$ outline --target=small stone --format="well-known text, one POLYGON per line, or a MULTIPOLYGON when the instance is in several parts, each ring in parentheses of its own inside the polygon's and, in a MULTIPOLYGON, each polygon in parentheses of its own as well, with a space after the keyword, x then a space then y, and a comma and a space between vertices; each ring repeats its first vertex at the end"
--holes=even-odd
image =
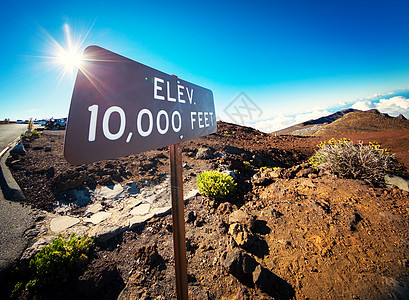
POLYGON ((57 217, 51 220, 50 225, 51 232, 52 231, 58 233, 79 223, 81 221, 77 218, 66 216, 59 216, 61 217, 57 217))
POLYGON ((171 211, 171 206, 166 206, 162 207, 158 207, 151 210, 151 215, 152 213, 155 217, 159 217, 167 214, 171 211))
POLYGON ((111 175, 104 175, 101 179, 100 185, 101 183, 101 185, 110 186, 114 185, 114 181, 113 183, 111 175))
POLYGON ((26 151, 22 143, 21 142, 13 148, 10 152, 10 153, 12 156, 25 155, 26 153, 26 151))
POLYGON ((133 215, 138 215, 140 216, 148 214, 150 209, 150 204, 148 203, 143 203, 133 208, 130 213, 133 215))
POLYGON ((111 163, 106 163, 108 164, 105 164, 104 168, 113 169, 116 167, 111 163))
POLYGON ((153 217, 153 214, 151 213, 141 216, 139 215, 133 217, 129 219, 129 229, 131 230, 137 226, 145 222, 153 217))
POLYGON ((298 172, 297 171, 296 177, 308 177, 308 175, 314 173, 315 171, 315 170, 311 168, 306 168, 308 169, 303 169, 298 172))
POLYGON ((88 218, 84 218, 83 221, 89 223, 91 223, 95 225, 100 223, 108 218, 113 214, 106 212, 102 211, 97 213, 96 213, 92 215, 92 216, 88 218))
POLYGON ((207 148, 200 148, 196 154, 196 158, 199 159, 209 159, 213 158, 213 151, 207 148))
POLYGON ((385 175, 385 182, 389 188, 390 187, 395 186, 402 190, 409 192, 409 181, 402 178, 398 176, 392 175, 385 175))
POLYGON ((188 214, 188 216, 186 222, 187 223, 191 223, 195 221, 197 217, 197 216, 196 212, 192 211, 191 210, 188 214))
POLYGON ((238 223, 246 225, 249 230, 253 230, 255 222, 255 217, 247 212, 241 209, 234 211, 229 217, 229 224, 238 223))
POLYGON ((239 246, 243 248, 247 248, 252 246, 256 240, 256 239, 252 232, 249 231, 245 225, 237 223, 234 223, 230 225, 228 233, 231 235, 237 244, 239 246))
POLYGON ((55 174, 55 170, 53 166, 49 168, 48 168, 46 172, 47 178, 48 179, 49 179, 53 178, 55 174))
POLYGON ((238 279, 248 281, 252 281, 252 273, 256 268, 258 264, 255 259, 240 249, 235 249, 232 251, 227 251, 223 253, 221 260, 223 267, 231 274, 238 279))

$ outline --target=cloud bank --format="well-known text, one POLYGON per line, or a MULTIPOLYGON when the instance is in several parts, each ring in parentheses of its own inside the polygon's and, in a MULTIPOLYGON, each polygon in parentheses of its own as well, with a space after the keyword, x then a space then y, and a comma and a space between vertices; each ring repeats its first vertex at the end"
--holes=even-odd
POLYGON ((395 117, 401 114, 409 120, 409 99, 408 90, 401 91, 397 91, 384 94, 379 94, 373 95, 364 99, 359 99, 354 101, 341 103, 331 108, 319 108, 314 110, 289 114, 278 114, 266 119, 253 121, 245 125, 253 127, 264 132, 269 133, 283 129, 306 121, 319 118, 347 108, 352 108, 364 111, 372 109, 377 109, 382 113, 386 113, 391 116, 395 117))
POLYGON ((378 100, 374 101, 368 100, 362 100, 358 101, 350 107, 353 108, 363 110, 376 109, 383 113, 387 113, 392 116, 395 117, 401 114, 408 118, 409 118, 409 99, 402 96, 396 96, 389 98, 382 98, 378 100))

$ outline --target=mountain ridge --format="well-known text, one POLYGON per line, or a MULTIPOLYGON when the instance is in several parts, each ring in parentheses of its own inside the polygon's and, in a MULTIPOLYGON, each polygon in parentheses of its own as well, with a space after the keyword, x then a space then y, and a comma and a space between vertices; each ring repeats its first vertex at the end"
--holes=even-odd
POLYGON ((365 111, 349 108, 336 112, 332 114, 315 119, 310 120, 291 126, 275 132, 275 134, 280 135, 316 136, 324 136, 333 134, 337 134, 340 132, 347 133, 351 133, 400 129, 409 129, 409 122, 402 114, 396 117, 393 117, 376 109, 373 109, 365 111), (328 133, 329 128, 331 127, 332 133, 328 133), (343 128, 338 130, 334 127, 342 127, 343 128), (362 121, 358 119, 363 118, 362 121))

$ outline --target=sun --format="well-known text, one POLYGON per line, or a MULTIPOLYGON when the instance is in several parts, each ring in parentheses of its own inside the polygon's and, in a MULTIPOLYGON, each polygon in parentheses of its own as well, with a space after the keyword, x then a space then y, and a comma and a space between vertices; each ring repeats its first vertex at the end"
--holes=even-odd
POLYGON ((54 62, 57 66, 62 68, 64 72, 71 71, 71 72, 76 68, 80 68, 83 60, 82 55, 80 51, 84 41, 76 40, 71 32, 70 28, 68 24, 64 24, 65 43, 64 47, 60 44, 56 42, 54 44, 55 48, 54 53, 54 62))
POLYGON ((64 68, 71 69, 75 67, 80 68, 83 61, 83 59, 82 55, 79 51, 79 49, 71 49, 65 50, 67 49, 61 49, 57 54, 55 58, 57 64, 63 66, 64 68))
POLYGON ((68 24, 63 24, 64 40, 59 42, 46 31, 40 28, 47 38, 47 43, 45 52, 48 55, 42 56, 37 56, 45 61, 46 65, 59 72, 58 82, 62 81, 64 77, 68 75, 71 79, 74 76, 77 70, 82 70, 85 66, 86 60, 82 53, 83 49, 83 45, 87 37, 91 30, 92 26, 86 31, 81 29, 79 32, 73 32, 68 24))

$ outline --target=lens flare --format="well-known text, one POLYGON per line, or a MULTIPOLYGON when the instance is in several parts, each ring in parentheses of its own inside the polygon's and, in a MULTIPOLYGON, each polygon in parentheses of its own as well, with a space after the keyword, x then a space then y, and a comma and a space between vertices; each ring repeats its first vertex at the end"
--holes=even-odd
POLYGON ((78 68, 81 66, 82 58, 80 51, 82 44, 80 41, 73 43, 73 38, 70 31, 70 27, 66 23, 64 26, 65 38, 66 36, 67 49, 65 49, 58 44, 57 51, 55 56, 55 60, 56 64, 61 66, 64 68, 71 70, 76 67, 78 68))
POLYGON ((73 50, 69 51, 65 50, 62 50, 56 57, 56 62, 61 65, 67 68, 78 67, 82 66, 81 65, 82 59, 82 55, 73 50))
POLYGON ((63 28, 64 32, 64 41, 59 42, 48 33, 47 31, 40 27, 40 29, 44 35, 42 35, 46 38, 47 46, 43 52, 48 54, 41 56, 34 56, 43 60, 38 62, 39 68, 42 66, 48 66, 49 68, 57 70, 59 74, 57 78, 59 83, 68 75, 72 78, 78 69, 83 69, 85 59, 82 54, 83 45, 93 26, 93 23, 86 32, 81 29, 79 33, 73 32, 68 24, 64 24, 63 28))

